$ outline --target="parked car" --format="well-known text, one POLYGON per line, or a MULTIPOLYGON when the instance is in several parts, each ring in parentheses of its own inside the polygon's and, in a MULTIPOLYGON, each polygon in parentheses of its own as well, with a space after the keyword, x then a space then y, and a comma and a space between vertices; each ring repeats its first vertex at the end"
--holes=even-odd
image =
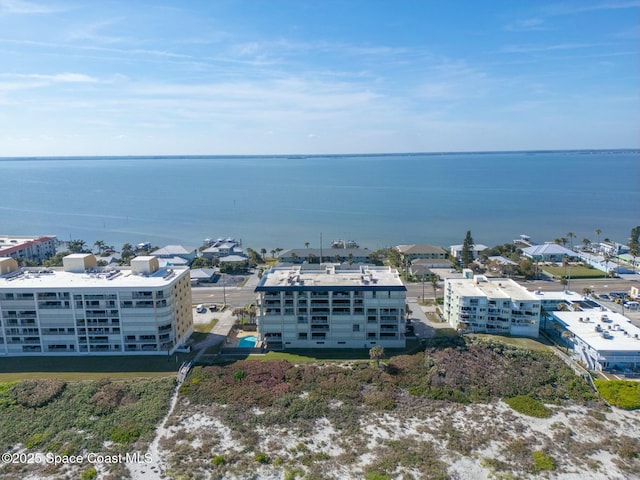
POLYGON ((611 297, 607 294, 599 294, 598 297, 599 298, 603 300, 611 301, 611 297))
POLYGON ((209 307, 209 311, 212 312, 218 311, 217 310, 217 306, 215 305, 210 305, 209 307))
POLYGON ((199 304, 198 306, 197 304, 196 311, 198 313, 205 313, 206 311, 206 309, 204 305, 203 304, 199 304))
POLYGON ((640 308, 640 303, 636 301, 631 301, 623 304, 625 308, 627 308, 631 310, 636 310, 640 308))

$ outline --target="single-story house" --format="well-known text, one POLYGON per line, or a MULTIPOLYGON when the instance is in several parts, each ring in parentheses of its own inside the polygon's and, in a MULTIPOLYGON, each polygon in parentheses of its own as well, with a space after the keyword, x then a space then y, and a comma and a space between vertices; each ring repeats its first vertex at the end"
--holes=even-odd
POLYGON ((576 260, 580 258, 579 254, 561 245, 554 243, 544 243, 546 244, 536 245, 522 249, 522 255, 534 261, 553 262, 562 262, 565 257, 576 260))
POLYGON ((197 255, 197 249, 194 247, 187 247, 180 245, 168 245, 158 249, 150 253, 151 256, 154 256, 160 259, 170 259, 175 257, 179 257, 187 260, 187 264, 191 264, 197 255))
POLYGON ((218 275, 216 269, 206 268, 200 268, 196 269, 192 269, 190 272, 190 276, 192 285, 196 284, 205 283, 211 283, 217 280, 218 275))

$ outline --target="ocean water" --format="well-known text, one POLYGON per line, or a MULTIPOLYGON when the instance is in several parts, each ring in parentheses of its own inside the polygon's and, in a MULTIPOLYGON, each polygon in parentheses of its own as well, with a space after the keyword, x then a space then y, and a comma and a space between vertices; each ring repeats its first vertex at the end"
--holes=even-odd
POLYGON ((476 242, 491 245, 510 241, 525 233, 540 242, 564 236, 572 230, 577 244, 585 237, 596 241, 595 229, 603 230, 600 237, 626 242, 632 227, 640 224, 640 154, 636 151, 591 151, 587 152, 531 152, 507 153, 262 157, 155 157, 0 159, 0 234, 51 234, 62 240, 83 239, 90 247, 98 239, 119 248, 124 242, 200 246, 204 238, 235 237, 251 248, 303 248, 305 241, 318 248, 321 234, 325 248, 333 238, 352 239, 371 249, 405 243, 427 243, 445 246, 462 242, 468 229, 476 242))

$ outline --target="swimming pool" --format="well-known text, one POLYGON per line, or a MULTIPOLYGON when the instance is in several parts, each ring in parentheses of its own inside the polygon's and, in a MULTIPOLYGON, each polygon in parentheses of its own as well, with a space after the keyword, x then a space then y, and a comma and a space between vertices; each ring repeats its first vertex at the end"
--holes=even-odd
POLYGON ((254 348, 257 342, 257 336, 253 335, 249 335, 251 336, 246 336, 241 338, 239 341, 237 346, 240 348, 254 348))

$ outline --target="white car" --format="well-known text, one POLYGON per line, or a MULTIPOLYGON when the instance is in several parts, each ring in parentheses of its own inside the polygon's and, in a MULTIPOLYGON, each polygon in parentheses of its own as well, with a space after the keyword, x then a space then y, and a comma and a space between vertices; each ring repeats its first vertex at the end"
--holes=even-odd
POLYGON ((197 304, 196 311, 198 313, 205 313, 206 311, 206 309, 204 305, 203 304, 199 304, 198 306, 197 304))

